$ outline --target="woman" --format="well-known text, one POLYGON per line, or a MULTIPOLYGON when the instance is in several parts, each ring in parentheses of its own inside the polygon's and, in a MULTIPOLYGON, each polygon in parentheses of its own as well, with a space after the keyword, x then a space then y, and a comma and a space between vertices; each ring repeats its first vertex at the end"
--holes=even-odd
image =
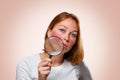
POLYGON ((64 45, 64 49, 62 53, 60 55, 54 56, 50 59, 48 54, 45 49, 44 52, 36 55, 25 58, 24 58, 18 63, 17 68, 16 79, 19 80, 92 80, 90 74, 89 70, 88 69, 85 65, 83 61, 84 54, 83 49, 81 38, 79 22, 76 16, 70 13, 66 12, 63 12, 59 14, 53 19, 48 28, 45 37, 45 39, 52 36, 56 36, 62 39, 64 45))

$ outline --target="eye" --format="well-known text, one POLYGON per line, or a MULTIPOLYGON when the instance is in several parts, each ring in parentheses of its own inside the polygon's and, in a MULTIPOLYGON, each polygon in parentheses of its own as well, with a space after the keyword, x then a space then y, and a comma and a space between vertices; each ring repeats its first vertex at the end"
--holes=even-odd
POLYGON ((64 29, 60 29, 58 30, 64 33, 66 31, 64 29))
POLYGON ((76 38, 77 36, 77 34, 73 33, 71 33, 71 37, 73 38, 76 38))

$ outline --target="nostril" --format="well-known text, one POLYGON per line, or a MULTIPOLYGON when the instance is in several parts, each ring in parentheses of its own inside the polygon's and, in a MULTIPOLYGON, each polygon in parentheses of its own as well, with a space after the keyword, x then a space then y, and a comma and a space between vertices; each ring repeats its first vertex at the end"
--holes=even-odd
POLYGON ((69 42, 69 40, 66 40, 66 42, 69 42))
POLYGON ((69 38, 64 38, 65 43, 68 43, 69 42, 69 38))

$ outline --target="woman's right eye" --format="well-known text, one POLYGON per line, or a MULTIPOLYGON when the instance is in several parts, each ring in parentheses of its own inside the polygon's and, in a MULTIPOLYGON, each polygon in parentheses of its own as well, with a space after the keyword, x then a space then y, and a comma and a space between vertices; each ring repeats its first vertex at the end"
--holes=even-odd
POLYGON ((60 29, 58 30, 64 33, 66 31, 64 29, 60 29))

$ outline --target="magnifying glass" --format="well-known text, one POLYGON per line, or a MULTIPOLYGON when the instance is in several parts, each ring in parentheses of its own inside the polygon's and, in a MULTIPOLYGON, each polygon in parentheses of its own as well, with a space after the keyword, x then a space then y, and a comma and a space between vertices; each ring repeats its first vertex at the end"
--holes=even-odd
POLYGON ((62 53, 64 47, 62 39, 56 36, 53 36, 46 38, 45 43, 45 50, 48 55, 49 53, 49 58, 53 58, 51 57, 56 56, 60 54, 61 53, 62 53))

